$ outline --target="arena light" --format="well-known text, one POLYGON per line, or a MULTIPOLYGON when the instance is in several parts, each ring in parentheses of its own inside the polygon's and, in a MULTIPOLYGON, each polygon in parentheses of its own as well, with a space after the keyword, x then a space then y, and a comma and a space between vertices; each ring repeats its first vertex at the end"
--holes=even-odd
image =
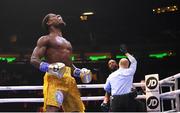
POLYGON ((7 59, 0 57, 0 61, 5 61, 7 59))
POLYGON ((45 57, 42 57, 41 60, 46 60, 45 57))
POLYGON ((89 18, 87 16, 83 15, 81 16, 80 17, 81 22, 82 21, 85 21, 89 18))
POLYGON ((97 53, 93 52, 89 52, 91 53, 86 53, 85 52, 84 57, 88 59, 86 60, 97 61, 97 60, 110 59, 111 57, 111 53, 109 52, 101 52, 103 53, 95 52, 97 53))
POLYGON ((153 12, 158 14, 162 13, 173 12, 178 10, 178 6, 176 5, 172 6, 170 6, 158 8, 153 9, 153 12))
POLYGON ((170 55, 167 53, 158 53, 156 54, 149 54, 149 57, 152 58, 156 58, 161 59, 170 55))
POLYGON ((75 61, 75 56, 72 56, 71 59, 73 61, 75 61))
POLYGON ((117 59, 122 58, 128 58, 126 56, 122 55, 116 55, 116 57, 117 59))
POLYGON ((71 56, 71 60, 73 61, 77 60, 81 60, 82 59, 80 53, 73 53, 71 56))
POLYGON ((107 56, 103 55, 105 56, 89 56, 89 59, 92 61, 94 61, 106 59, 109 57, 107 56))
POLYGON ((17 59, 15 58, 7 58, 7 62, 10 63, 15 61, 17 59))
POLYGON ((8 61, 6 62, 11 63, 15 61, 17 59, 14 57, 10 57, 4 58, 6 57, 0 57, 0 61, 8 61))
POLYGON ((92 12, 84 12, 82 15, 87 16, 95 14, 92 12))
POLYGON ((176 53, 170 50, 168 51, 161 52, 159 53, 149 54, 149 57, 152 58, 156 58, 160 59, 166 57, 175 56, 176 54, 176 53))

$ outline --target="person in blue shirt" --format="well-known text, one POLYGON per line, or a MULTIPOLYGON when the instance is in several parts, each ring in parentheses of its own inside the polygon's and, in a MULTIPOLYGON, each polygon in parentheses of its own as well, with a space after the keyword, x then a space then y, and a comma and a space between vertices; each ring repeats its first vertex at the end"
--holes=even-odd
POLYGON ((124 54, 127 56, 131 63, 130 68, 129 65, 129 61, 125 58, 121 59, 119 63, 119 69, 112 73, 111 73, 107 79, 106 83, 104 87, 105 91, 106 91, 112 94, 113 95, 120 95, 130 93, 132 86, 134 75, 136 70, 137 62, 133 56, 132 56, 128 53, 124 54))
POLYGON ((122 47, 121 49, 120 49, 122 53, 124 53, 127 57, 129 59, 123 58, 119 61, 119 69, 109 75, 104 86, 104 90, 108 93, 105 94, 105 97, 103 102, 104 104, 108 103, 110 94, 112 95, 111 104, 111 110, 112 112, 127 111, 134 111, 135 109, 135 107, 133 108, 133 104, 135 100, 135 96, 131 92, 133 81, 134 75, 136 71, 137 63, 136 59, 130 54, 127 51, 127 49, 122 47))
MULTIPOLYGON (((101 110, 104 112, 108 112, 109 110, 109 102, 110 98, 109 100, 110 97, 110 93, 106 92, 105 95, 106 98, 105 99, 103 103, 101 103, 101 110)), ((108 62, 108 68, 111 73, 117 70, 118 68, 118 64, 117 63, 114 59, 110 59, 108 62)))

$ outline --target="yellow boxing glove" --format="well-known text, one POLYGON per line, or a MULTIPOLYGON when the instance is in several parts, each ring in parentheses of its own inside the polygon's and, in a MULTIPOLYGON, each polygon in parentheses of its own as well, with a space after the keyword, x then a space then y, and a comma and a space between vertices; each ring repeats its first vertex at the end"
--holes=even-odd
POLYGON ((92 79, 92 74, 90 70, 85 68, 79 69, 80 68, 76 68, 74 71, 74 76, 76 77, 80 77, 82 82, 85 83, 90 83, 92 79))

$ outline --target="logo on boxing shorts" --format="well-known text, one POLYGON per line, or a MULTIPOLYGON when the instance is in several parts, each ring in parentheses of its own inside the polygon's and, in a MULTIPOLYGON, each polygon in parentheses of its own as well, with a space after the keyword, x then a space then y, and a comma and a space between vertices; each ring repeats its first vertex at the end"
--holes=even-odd
POLYGON ((150 77, 147 79, 146 86, 150 89, 155 89, 156 88, 158 84, 158 80, 154 77, 150 77))
POLYGON ((57 91, 55 97, 56 95, 56 100, 60 106, 61 105, 62 105, 64 97, 62 92, 61 91, 57 91))
POLYGON ((158 107, 159 103, 158 97, 157 99, 155 96, 152 96, 148 98, 147 101, 147 105, 150 109, 154 109, 158 107))

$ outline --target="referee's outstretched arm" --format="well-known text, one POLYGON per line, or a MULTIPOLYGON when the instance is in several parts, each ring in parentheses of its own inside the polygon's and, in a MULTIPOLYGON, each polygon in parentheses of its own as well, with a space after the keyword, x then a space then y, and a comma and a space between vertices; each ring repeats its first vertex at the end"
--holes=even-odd
POLYGON ((129 67, 130 70, 132 70, 131 73, 133 71, 135 73, 137 65, 137 61, 136 60, 131 54, 127 52, 126 54, 125 52, 125 54, 131 63, 129 67))

